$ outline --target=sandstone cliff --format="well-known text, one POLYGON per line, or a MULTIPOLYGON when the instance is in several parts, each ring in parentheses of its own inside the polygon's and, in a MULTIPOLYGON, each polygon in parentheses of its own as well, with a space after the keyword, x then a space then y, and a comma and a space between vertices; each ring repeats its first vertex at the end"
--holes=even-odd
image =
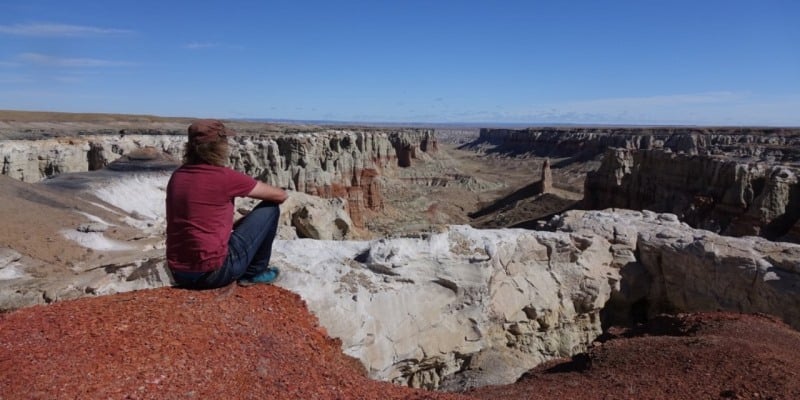
POLYGON ((507 155, 529 155, 562 158, 553 164, 559 168, 576 161, 601 160, 596 170, 588 172, 584 184, 584 198, 581 208, 602 209, 613 207, 674 213, 692 226, 734 236, 758 235, 774 240, 798 241, 800 234, 800 185, 797 180, 800 169, 800 129, 789 128, 597 127, 561 127, 557 128, 501 129, 482 129, 479 138, 465 147, 507 155))
POLYGON ((611 323, 640 322, 661 313, 723 310, 750 313, 765 313, 777 316, 796 329, 800 327, 800 245, 770 241, 757 237, 735 238, 718 235, 705 230, 691 229, 674 215, 626 210, 608 210, 604 211, 570 211, 551 222, 558 231, 597 234, 607 239, 614 257, 613 264, 619 268, 620 280, 606 309, 606 320, 611 323))
POLYGON ((653 150, 610 149, 598 170, 586 176, 583 208, 600 209, 613 207, 673 213, 692 226, 735 236, 759 235, 771 239, 797 240, 791 232, 800 218, 800 185, 798 181, 798 168, 761 162, 743 162, 721 157, 683 154, 653 150))
POLYGON ((463 146, 467 148, 483 148, 487 151, 513 155, 530 154, 543 157, 568 157, 572 159, 590 159, 603 154, 606 149, 611 147, 631 149, 668 149, 689 154, 726 154, 730 156, 789 162, 800 162, 800 129, 790 128, 737 128, 641 127, 544 127, 514 130, 510 129, 481 129, 478 139, 463 146))
MULTIPOLYGON (((380 210, 382 205, 380 176, 385 169, 411 166, 412 161, 438 149, 433 130, 417 129, 383 130, 330 130, 278 135, 240 135, 231 140, 231 167, 274 185, 326 198, 340 197, 347 200, 351 217, 356 227, 363 227, 363 211, 367 209, 380 210)), ((181 158, 186 137, 173 131, 168 131, 163 134, 156 132, 130 132, 95 134, 89 133, 68 137, 53 137, 37 140, 25 139, 0 141, 0 156, 3 160, 2 174, 27 182, 36 182, 65 173, 99 170, 121 157, 144 148, 153 148, 177 159, 181 158)))

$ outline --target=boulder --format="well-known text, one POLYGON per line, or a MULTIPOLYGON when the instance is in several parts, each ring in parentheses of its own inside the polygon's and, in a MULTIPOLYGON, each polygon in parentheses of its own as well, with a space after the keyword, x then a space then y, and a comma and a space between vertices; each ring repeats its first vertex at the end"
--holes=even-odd
POLYGON ((800 245, 790 243, 774 242, 758 237, 737 238, 722 236, 706 230, 694 229, 679 221, 675 215, 625 210, 607 210, 603 211, 569 211, 552 222, 556 230, 566 232, 599 234, 611 242, 615 265, 620 268, 621 281, 608 311, 618 318, 638 318, 642 312, 648 318, 663 312, 730 311, 753 313, 765 313, 777 316, 796 329, 800 328, 800 245))
POLYGON ((606 241, 596 236, 516 230, 477 230, 464 226, 451 226, 443 232, 420 238, 383 239, 370 242, 325 242, 305 240, 276 242, 274 263, 285 271, 279 284, 301 295, 331 335, 341 339, 344 351, 362 361, 371 377, 417 387, 435 388, 443 386, 452 389, 512 382, 528 369, 548 359, 568 356, 583 351, 601 332, 600 311, 611 295, 611 283, 618 279, 606 241))
MULTIPOLYGON (((339 198, 332 198, 326 199, 298 192, 289 192, 289 198, 280 206, 281 214, 279 225, 279 237, 286 239, 295 238, 305 238, 323 240, 340 240, 358 238, 359 234, 354 227, 347 210, 347 200, 339 198)), ((242 199, 238 204, 249 204, 251 208, 257 202, 242 199)))

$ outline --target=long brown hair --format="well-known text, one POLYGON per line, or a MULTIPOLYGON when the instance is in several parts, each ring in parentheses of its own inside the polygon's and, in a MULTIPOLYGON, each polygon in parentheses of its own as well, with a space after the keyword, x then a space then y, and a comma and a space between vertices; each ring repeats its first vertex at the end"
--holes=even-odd
POLYGON ((221 136, 218 140, 211 142, 199 142, 190 139, 186 144, 184 153, 183 162, 187 164, 207 164, 219 166, 226 166, 228 163, 230 150, 227 137, 221 136))

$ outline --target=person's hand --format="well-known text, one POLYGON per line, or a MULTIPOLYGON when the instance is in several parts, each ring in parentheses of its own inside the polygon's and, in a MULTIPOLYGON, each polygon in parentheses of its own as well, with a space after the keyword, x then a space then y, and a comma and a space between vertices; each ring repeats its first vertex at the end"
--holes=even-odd
POLYGON ((259 181, 256 185, 247 196, 256 199, 269 201, 280 204, 284 202, 288 197, 288 193, 282 189, 259 181))

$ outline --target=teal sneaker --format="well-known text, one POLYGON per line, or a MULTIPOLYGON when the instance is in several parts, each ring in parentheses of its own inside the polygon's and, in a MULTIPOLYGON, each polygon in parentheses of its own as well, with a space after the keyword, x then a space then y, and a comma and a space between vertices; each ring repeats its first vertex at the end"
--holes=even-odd
POLYGON ((240 286, 249 286, 257 284, 271 284, 278 278, 279 274, 279 269, 275 267, 270 266, 264 271, 250 278, 244 278, 237 281, 240 286))

